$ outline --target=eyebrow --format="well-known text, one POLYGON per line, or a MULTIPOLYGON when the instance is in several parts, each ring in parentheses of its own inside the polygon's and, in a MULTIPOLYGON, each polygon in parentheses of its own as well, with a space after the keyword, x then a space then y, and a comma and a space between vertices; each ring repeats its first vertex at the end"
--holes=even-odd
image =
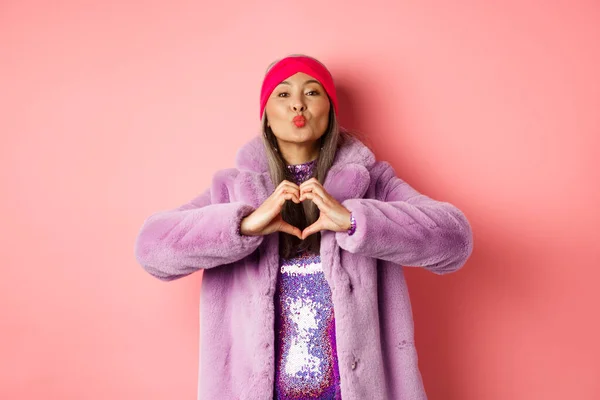
MULTIPOLYGON (((306 81, 305 80, 304 85, 305 85, 309 83, 315 83, 320 84, 320 82, 316 80, 312 79, 310 79, 306 81)), ((291 85, 290 82, 286 81, 283 81, 279 84, 284 84, 291 85)))

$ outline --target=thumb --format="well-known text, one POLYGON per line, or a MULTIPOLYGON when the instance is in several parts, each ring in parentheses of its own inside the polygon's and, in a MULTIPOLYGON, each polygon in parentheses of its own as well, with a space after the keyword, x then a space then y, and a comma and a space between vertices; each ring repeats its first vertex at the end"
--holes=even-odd
POLYGON ((301 233, 301 239, 303 240, 307 237, 321 230, 322 220, 318 219, 316 222, 309 226, 304 229, 301 233))
POLYGON ((299 238, 302 239, 302 233, 299 228, 296 227, 282 220, 278 228, 278 231, 284 232, 290 234, 299 238))

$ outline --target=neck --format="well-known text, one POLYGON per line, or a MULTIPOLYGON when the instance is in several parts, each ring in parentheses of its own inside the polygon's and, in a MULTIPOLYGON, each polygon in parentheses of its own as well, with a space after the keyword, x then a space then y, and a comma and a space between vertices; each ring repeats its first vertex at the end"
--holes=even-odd
POLYGON ((279 141, 278 146, 287 165, 292 165, 303 164, 315 160, 319 155, 320 149, 319 145, 320 141, 318 140, 311 143, 301 143, 283 142, 279 141))

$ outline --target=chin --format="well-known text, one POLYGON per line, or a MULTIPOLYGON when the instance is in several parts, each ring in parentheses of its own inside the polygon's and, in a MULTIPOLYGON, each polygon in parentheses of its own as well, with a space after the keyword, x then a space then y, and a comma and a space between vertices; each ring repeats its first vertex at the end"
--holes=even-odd
POLYGON ((315 132, 315 129, 309 125, 304 125, 306 126, 300 128, 293 126, 292 127, 288 126, 283 129, 279 129, 278 131, 274 131, 275 136, 281 140, 286 142, 297 143, 301 143, 314 141, 320 138, 315 132))

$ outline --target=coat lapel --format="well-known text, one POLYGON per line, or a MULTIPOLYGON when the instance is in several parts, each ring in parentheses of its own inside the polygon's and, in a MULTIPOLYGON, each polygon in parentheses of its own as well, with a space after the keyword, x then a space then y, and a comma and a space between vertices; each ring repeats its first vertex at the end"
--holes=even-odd
MULTIPOLYGON (((345 145, 338 149, 336 156, 323 184, 324 189, 340 203, 348 199, 364 197, 370 184, 370 175, 368 170, 375 161, 374 155, 366 146, 356 139, 351 138, 345 145)), ((247 200, 252 200, 251 203, 256 207, 263 203, 273 192, 275 188, 271 181, 266 162, 264 149, 261 136, 257 136, 241 148, 236 155, 236 164, 237 168, 250 174, 250 178, 246 175, 242 178, 244 182, 239 182, 240 185, 245 186, 241 198, 247 200)))

